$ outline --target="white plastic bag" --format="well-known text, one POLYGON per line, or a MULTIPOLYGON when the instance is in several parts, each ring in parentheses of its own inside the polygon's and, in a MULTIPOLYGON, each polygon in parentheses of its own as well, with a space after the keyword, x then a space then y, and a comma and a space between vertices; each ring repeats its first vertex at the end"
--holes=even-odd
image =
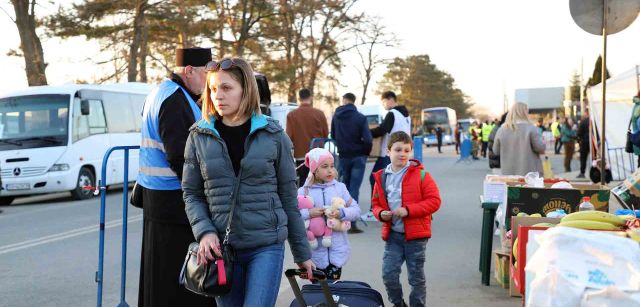
POLYGON ((640 292, 632 292, 630 293, 621 291, 615 287, 606 287, 606 288, 595 290, 590 289, 585 292, 581 301, 580 307, 623 307, 640 306, 640 292))
POLYGON ((537 172, 530 172, 525 175, 525 181, 526 185, 524 186, 530 187, 543 188, 544 186, 544 178, 540 177, 540 174, 537 172))
POLYGON ((640 247, 636 241, 600 232, 559 226, 547 230, 536 238, 540 246, 536 253, 530 256, 525 268, 526 271, 535 274, 537 279, 538 274, 544 274, 551 270, 555 270, 576 284, 587 288, 602 289, 608 286, 614 286, 623 291, 640 291, 640 247))
POLYGON ((581 286, 568 279, 561 273, 554 269, 543 273, 537 274, 531 285, 527 298, 526 307, 579 307, 581 297, 585 289, 581 286))

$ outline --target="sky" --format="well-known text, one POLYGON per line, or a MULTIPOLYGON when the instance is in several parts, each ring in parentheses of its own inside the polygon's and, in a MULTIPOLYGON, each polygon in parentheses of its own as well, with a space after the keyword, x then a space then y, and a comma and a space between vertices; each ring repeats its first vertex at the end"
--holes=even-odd
MULTIPOLYGON (((585 82, 592 73, 597 56, 602 52, 602 37, 586 33, 575 24, 570 14, 568 0, 492 0, 485 1, 468 0, 361 0, 355 9, 380 18, 383 24, 401 40, 399 47, 380 49, 380 54, 388 58, 427 54, 438 68, 451 74, 456 81, 456 85, 476 104, 484 107, 496 114, 501 113, 505 94, 512 103, 515 89, 526 88, 568 86, 573 73, 583 70, 585 82)), ((82 37, 69 40, 43 39, 45 58, 48 63, 47 74, 49 83, 53 85, 97 77, 101 74, 91 63, 99 57, 99 45, 95 42, 87 42, 82 37)), ((27 86, 23 58, 5 56, 8 50, 19 48, 19 36, 15 26, 6 14, 0 11, 0 28, 4 29, 0 43, 0 65, 4 72, 0 77, 0 94, 27 86)), ((640 62, 640 21, 636 21, 630 26, 621 32, 608 37, 608 70, 614 76, 631 69, 640 62)), ((338 93, 350 91, 360 96, 362 91, 359 76, 353 65, 358 59, 353 56, 345 56, 338 93)), ((376 83, 385 71, 385 67, 378 67, 367 100, 374 103, 378 101, 375 95, 376 83)), ((38 10, 45 12, 55 9, 58 5, 43 4, 38 10)), ((12 13, 12 6, 2 3, 2 8, 12 13)))

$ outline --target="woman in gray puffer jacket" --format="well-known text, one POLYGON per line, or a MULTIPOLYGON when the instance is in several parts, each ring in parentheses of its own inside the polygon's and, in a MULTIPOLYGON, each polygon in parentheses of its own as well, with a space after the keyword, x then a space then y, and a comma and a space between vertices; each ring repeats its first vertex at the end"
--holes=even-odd
POLYGON ((284 241, 288 238, 295 262, 310 273, 313 265, 303 220, 297 207, 296 175, 291 142, 280 126, 272 119, 260 114, 258 90, 251 66, 240 58, 226 58, 219 62, 212 61, 205 66, 208 72, 203 93, 203 119, 192 126, 186 145, 182 185, 184 192, 185 209, 195 237, 199 241, 198 262, 205 263, 214 260, 213 254, 221 256, 221 242, 224 238, 232 204, 235 200, 228 242, 235 251, 232 289, 230 293, 216 298, 218 306, 275 306, 283 269, 284 251, 284 241))

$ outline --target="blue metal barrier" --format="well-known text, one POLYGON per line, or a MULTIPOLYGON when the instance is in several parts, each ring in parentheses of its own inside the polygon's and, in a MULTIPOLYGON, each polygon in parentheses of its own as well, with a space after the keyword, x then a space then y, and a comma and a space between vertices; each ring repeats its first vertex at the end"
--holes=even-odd
POLYGON ((128 195, 128 184, 129 150, 139 149, 139 146, 118 146, 108 149, 104 156, 102 164, 101 178, 98 182, 98 190, 101 196, 100 216, 99 249, 98 270, 96 273, 95 279, 98 284, 97 295, 97 306, 102 307, 103 275, 104 251, 105 221, 106 191, 106 179, 107 161, 112 152, 118 150, 124 150, 124 167, 123 190, 123 221, 122 230, 121 283, 120 302, 117 307, 129 307, 125 300, 126 276, 126 263, 127 241, 128 207, 127 197, 128 195))
POLYGON ((413 139, 414 145, 413 143, 414 153, 414 159, 415 159, 421 162, 423 161, 423 137, 421 136, 415 136, 413 139))

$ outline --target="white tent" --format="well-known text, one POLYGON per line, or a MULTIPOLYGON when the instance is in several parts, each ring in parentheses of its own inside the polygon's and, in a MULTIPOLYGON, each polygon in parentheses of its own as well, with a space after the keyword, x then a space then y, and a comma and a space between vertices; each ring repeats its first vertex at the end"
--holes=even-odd
MULTIPOLYGON (((633 97, 637 94, 640 89, 638 81, 640 68, 637 64, 635 67, 625 72, 611 78, 607 80, 606 95, 606 127, 605 136, 607 152, 606 161, 611 167, 612 173, 614 180, 622 180, 629 174, 634 171, 636 167, 635 163, 636 157, 631 154, 627 154, 624 150, 626 141, 626 134, 630 119, 633 106, 633 97)), ((589 88, 588 92, 590 115, 592 123, 597 129, 600 134, 602 107, 602 85, 601 84, 589 88)), ((598 153, 600 148, 598 145, 598 153)))

